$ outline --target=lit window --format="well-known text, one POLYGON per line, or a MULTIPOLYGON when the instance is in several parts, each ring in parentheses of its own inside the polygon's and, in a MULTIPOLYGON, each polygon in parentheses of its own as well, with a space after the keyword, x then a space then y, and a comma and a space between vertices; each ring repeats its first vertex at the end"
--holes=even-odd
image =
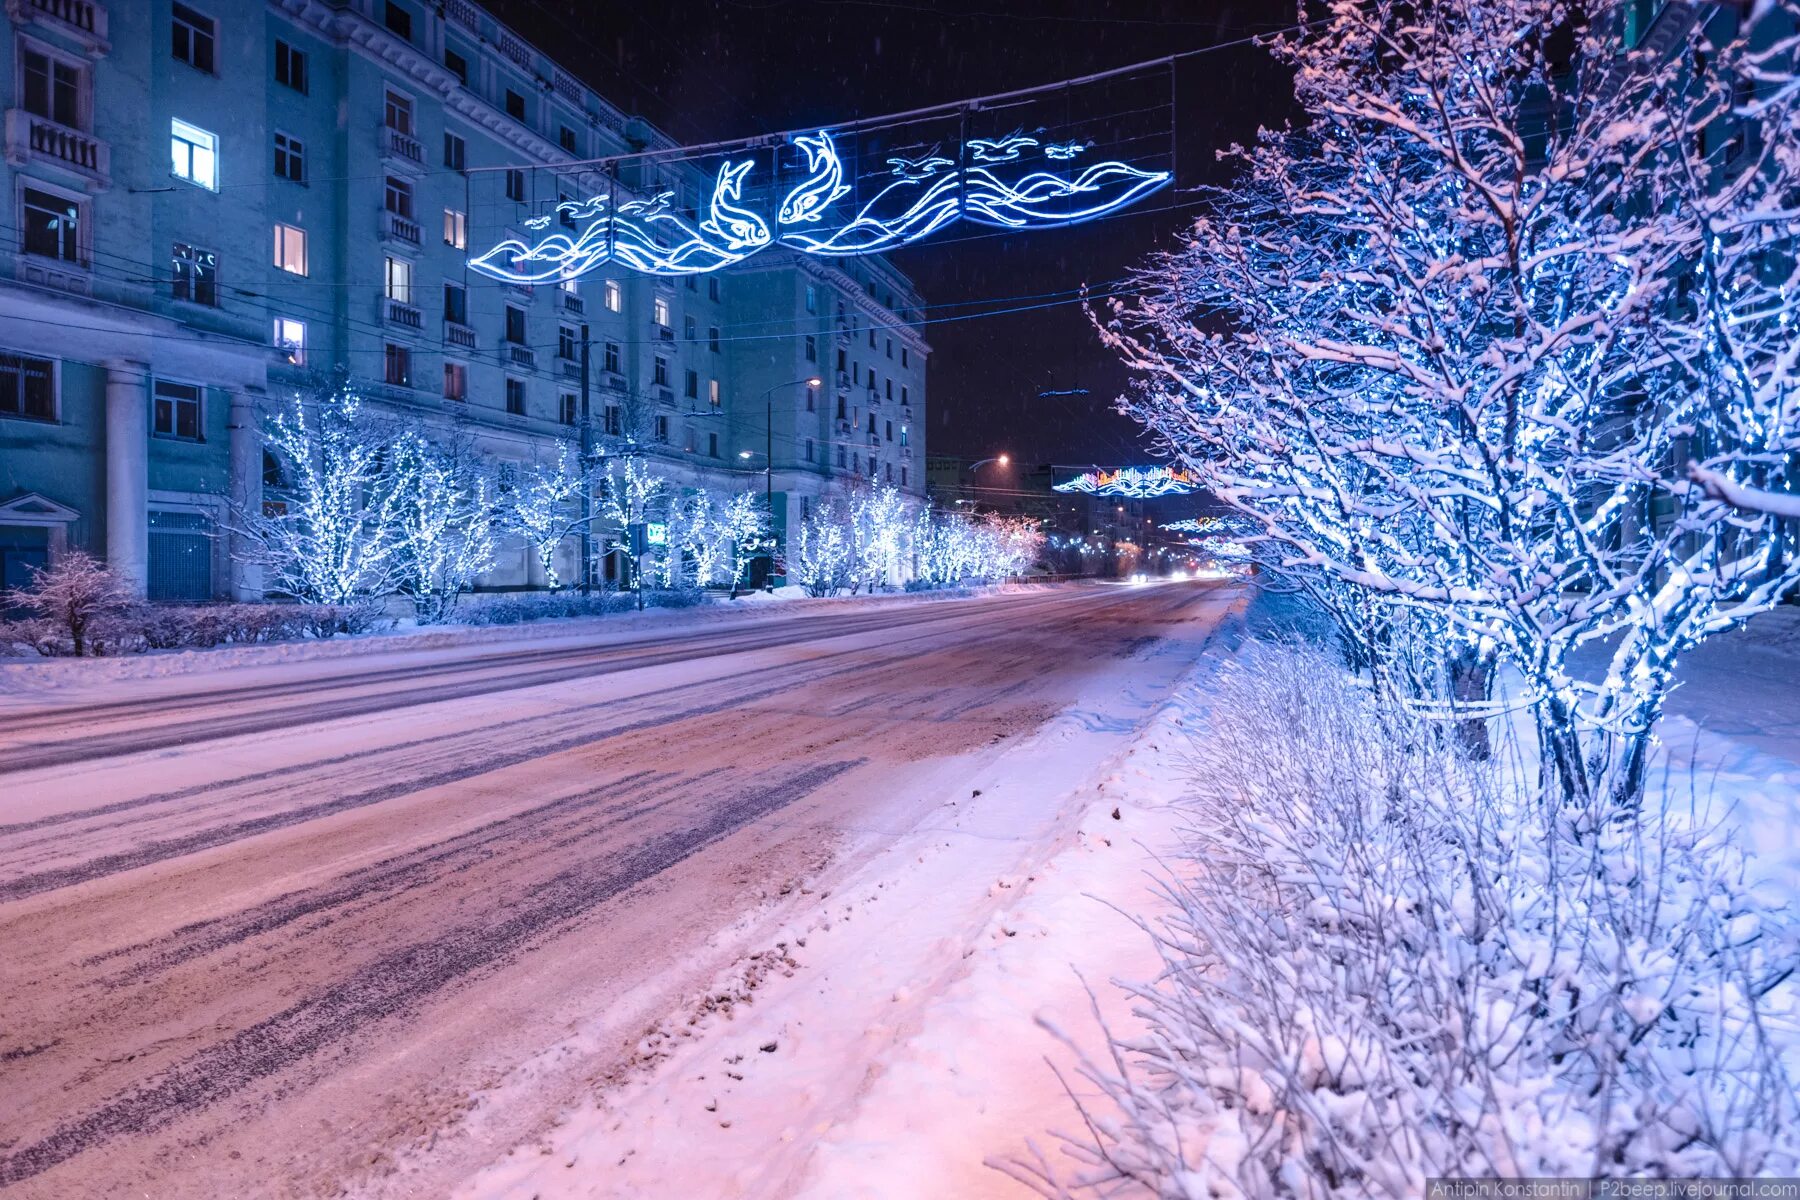
POLYGON ((708 391, 709 404, 715 408, 719 407, 721 403, 720 381, 716 379, 709 380, 708 391))
POLYGON ((604 295, 605 307, 610 311, 616 313, 622 312, 622 285, 618 280, 608 279, 604 281, 604 295))
POLYGON ((467 213, 451 209, 444 209, 444 240, 447 245, 460 250, 467 248, 467 213))
POLYGON ((174 299, 215 307, 218 303, 217 282, 217 255, 211 251, 178 242, 173 245, 172 260, 172 294, 174 299))
POLYGON ((389 256, 385 260, 385 295, 389 299, 404 303, 411 304, 413 267, 409 261, 389 256))
POLYGON ((305 229, 277 222, 273 232, 273 266, 297 275, 304 276, 308 275, 307 235, 305 229))
POLYGON ((666 298, 659 296, 653 300, 653 315, 654 323, 660 327, 668 327, 671 323, 671 311, 669 302, 666 298))
POLYGON ((218 190, 218 141, 216 135, 177 119, 171 119, 171 141, 172 171, 176 177, 212 190, 218 190))
POLYGON ((155 436, 179 440, 202 441, 202 408, 201 391, 198 386, 157 380, 153 389, 153 432, 155 436))
POLYGON ((305 361, 306 333, 306 326, 304 322, 276 316, 273 320, 273 344, 289 364, 304 365, 305 361))

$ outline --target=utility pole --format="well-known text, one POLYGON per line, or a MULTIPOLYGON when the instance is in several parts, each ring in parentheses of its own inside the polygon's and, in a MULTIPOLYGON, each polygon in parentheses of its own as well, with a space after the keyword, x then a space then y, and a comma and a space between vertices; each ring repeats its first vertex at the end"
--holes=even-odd
POLYGON ((592 482, 588 475, 592 461, 593 438, 590 415, 590 326, 585 320, 581 327, 581 398, 580 407, 581 429, 582 508, 581 546, 583 595, 590 595, 592 590, 593 563, 591 525, 593 520, 592 503, 592 482))

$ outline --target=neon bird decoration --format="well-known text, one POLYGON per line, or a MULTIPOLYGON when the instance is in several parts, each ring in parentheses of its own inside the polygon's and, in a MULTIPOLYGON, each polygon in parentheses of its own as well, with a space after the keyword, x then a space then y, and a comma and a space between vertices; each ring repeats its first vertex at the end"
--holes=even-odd
POLYGON ((1113 470, 1093 470, 1053 486, 1053 490, 1063 493, 1083 493, 1101 496, 1117 496, 1135 499, 1151 499, 1167 495, 1186 494, 1196 490, 1197 484, 1188 472, 1165 466, 1148 467, 1126 467, 1113 470))
POLYGON ((719 168, 702 211, 692 220, 676 211, 667 190, 614 205, 608 195, 561 202, 550 212, 521 223, 537 240, 513 234, 468 260, 471 270, 509 283, 534 284, 577 279, 611 262, 645 274, 672 276, 703 273, 731 266, 774 244, 825 257, 878 253, 916 242, 958 220, 1014 231, 1068 225, 1108 215, 1169 184, 1173 172, 1145 170, 1118 160, 1092 163, 1074 175, 1055 165, 1079 156, 1087 146, 1074 141, 1049 145, 1024 135, 966 141, 967 167, 934 152, 918 158, 890 157, 881 187, 850 210, 839 205, 853 191, 832 134, 824 130, 790 140, 804 161, 806 176, 782 196, 771 219, 745 200, 758 166, 753 158, 726 161, 719 168), (1003 179, 994 165, 1027 162, 1033 149, 1040 151, 1043 165, 1003 179))

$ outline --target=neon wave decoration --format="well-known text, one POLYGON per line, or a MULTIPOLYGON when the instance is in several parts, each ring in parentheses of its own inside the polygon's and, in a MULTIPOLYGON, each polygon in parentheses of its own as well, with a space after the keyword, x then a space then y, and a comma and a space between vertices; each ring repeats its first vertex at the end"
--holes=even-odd
POLYGON ((972 164, 964 168, 934 152, 917 159, 888 158, 890 181, 850 212, 838 204, 852 192, 839 151, 828 132, 793 138, 808 175, 784 194, 771 219, 743 202, 757 165, 752 158, 722 163, 702 212, 693 220, 674 211, 668 191, 614 205, 607 195, 560 203, 549 213, 522 222, 535 241, 515 234, 468 260, 470 269, 505 282, 532 284, 578 279, 610 262, 653 275, 687 275, 719 270, 776 244, 823 256, 848 256, 883 252, 916 242, 958 220, 1016 231, 1073 224, 1106 216, 1169 184, 1169 171, 1147 171, 1116 160, 1094 163, 1075 173, 1055 164, 1072 160, 1087 147, 1077 141, 1047 145, 1027 136, 970 140, 965 147, 972 164), (992 165, 1021 162, 1035 149, 1046 164, 1009 179, 995 173, 992 165))
POLYGON ((1053 490, 1064 493, 1083 493, 1101 496, 1117 496, 1135 499, 1150 499, 1168 495, 1186 494, 1196 490, 1197 484, 1187 472, 1165 466, 1150 467, 1126 467, 1111 471, 1097 470, 1087 472, 1061 484, 1054 485, 1053 490))
POLYGON ((1161 528, 1167 531, 1201 534, 1222 526, 1222 519, 1218 517, 1206 517, 1208 518, 1188 519, 1180 520, 1163 524, 1161 528))

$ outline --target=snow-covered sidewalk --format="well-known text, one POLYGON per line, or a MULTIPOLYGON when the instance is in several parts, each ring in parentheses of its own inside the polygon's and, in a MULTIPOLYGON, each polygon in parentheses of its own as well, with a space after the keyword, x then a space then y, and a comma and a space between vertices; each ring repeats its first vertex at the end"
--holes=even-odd
POLYGON ((1022 1188, 985 1163, 1028 1151, 1027 1142, 1078 1119, 1057 1075, 1073 1081, 1071 1054, 1035 1022, 1041 1017, 1102 1049, 1084 976, 1110 1019, 1126 1016, 1122 995, 1106 980, 1154 975, 1156 949, 1124 914, 1152 906, 1151 869, 1180 839, 1184 746, 1204 715, 1205 678, 1238 635, 1234 614, 1197 664, 1190 649, 1157 649, 1106 684, 1120 694, 1076 705, 943 802, 940 814, 823 894, 694 1007, 647 1036, 639 1053, 651 1070, 567 1114, 560 1125, 482 1173, 464 1189, 468 1197, 824 1197, 1019 1196, 1022 1188))

